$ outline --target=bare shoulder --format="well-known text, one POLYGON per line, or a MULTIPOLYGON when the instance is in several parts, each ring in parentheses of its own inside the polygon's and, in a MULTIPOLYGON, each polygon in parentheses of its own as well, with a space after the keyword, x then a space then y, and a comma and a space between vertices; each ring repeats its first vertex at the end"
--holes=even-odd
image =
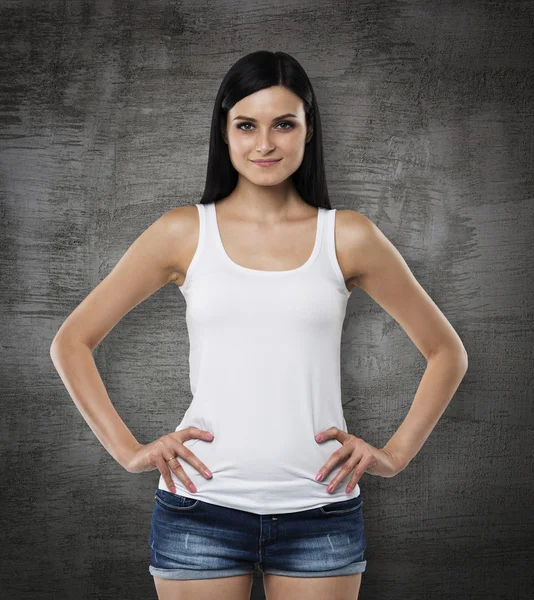
POLYGON ((198 241, 199 231, 199 220, 198 209, 195 204, 190 204, 169 209, 161 218, 165 223, 169 237, 172 241, 173 262, 175 266, 171 281, 177 285, 181 285, 185 279, 186 272, 195 252, 198 241))
POLYGON ((338 261, 346 282, 348 289, 356 287, 358 279, 365 271, 367 262, 366 257, 379 231, 375 224, 367 217, 361 213, 350 209, 337 209, 336 214, 335 241, 338 261))
POLYGON ((164 220, 172 233, 180 234, 180 236, 187 235, 191 228, 198 227, 198 210, 195 204, 191 204, 173 208, 169 210, 160 217, 164 220))
POLYGON ((191 247, 196 248, 195 232, 198 228, 193 215, 198 210, 194 207, 182 207, 169 210, 157 218, 136 238, 110 272, 88 295, 67 318, 53 340, 66 339, 75 339, 85 343, 93 350, 122 318, 136 306, 156 292, 163 286, 180 277, 183 266, 191 247))

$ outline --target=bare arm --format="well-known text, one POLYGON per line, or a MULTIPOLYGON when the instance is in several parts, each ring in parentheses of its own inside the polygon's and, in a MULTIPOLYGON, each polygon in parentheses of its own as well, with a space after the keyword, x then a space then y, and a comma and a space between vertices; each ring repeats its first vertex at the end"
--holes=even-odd
POLYGON ((176 265, 179 254, 190 253, 191 239, 198 234, 198 223, 197 208, 193 205, 170 210, 149 226, 133 243, 106 278, 80 303, 61 326, 54 338, 50 350, 51 359, 69 393, 80 412, 101 443, 116 461, 126 468, 134 448, 139 445, 136 439, 122 420, 112 404, 96 366, 92 351, 127 313, 166 284, 181 276, 181 269, 176 265))
POLYGON ((377 226, 363 215, 354 211, 342 211, 343 226, 340 230, 341 243, 344 248, 342 269, 348 274, 350 282, 360 287, 399 323, 427 361, 427 366, 409 411, 404 421, 383 449, 391 455, 398 464, 400 470, 404 469, 422 447, 451 400, 466 372, 468 363, 467 354, 460 338, 444 315, 415 278, 402 256, 377 226))

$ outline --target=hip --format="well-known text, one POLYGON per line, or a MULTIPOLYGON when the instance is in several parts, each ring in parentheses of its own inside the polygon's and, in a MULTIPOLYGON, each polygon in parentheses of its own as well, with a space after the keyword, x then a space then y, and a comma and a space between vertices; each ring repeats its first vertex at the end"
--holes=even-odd
POLYGON ((151 573, 162 577, 175 578, 195 578, 213 576, 226 570, 233 572, 252 572, 257 564, 263 572, 314 576, 363 572, 366 564, 364 553, 366 546, 363 519, 363 499, 361 494, 352 498, 325 504, 309 510, 286 513, 268 513, 260 515, 246 511, 234 509, 157 489, 149 538, 151 553, 151 573))

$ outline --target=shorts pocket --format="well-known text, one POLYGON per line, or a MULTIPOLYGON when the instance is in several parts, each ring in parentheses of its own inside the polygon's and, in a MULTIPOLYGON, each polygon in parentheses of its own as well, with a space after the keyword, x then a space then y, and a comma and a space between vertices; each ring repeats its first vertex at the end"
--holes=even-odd
POLYGON ((348 500, 340 501, 335 502, 319 507, 319 509, 322 514, 329 515, 345 514, 357 511, 362 507, 363 503, 363 499, 360 493, 358 497, 352 498, 348 500))
POLYGON ((191 498, 177 494, 174 494, 158 488, 155 493, 155 500, 159 505, 168 510, 180 512, 192 510, 200 504, 200 499, 191 498))

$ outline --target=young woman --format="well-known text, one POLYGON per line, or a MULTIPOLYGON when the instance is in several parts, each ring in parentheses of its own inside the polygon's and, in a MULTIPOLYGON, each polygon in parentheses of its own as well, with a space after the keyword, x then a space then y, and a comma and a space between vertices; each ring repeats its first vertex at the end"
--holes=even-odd
POLYGON ((152 573, 159 598, 249 599, 255 565, 262 569, 267 599, 300 598, 356 599, 366 564, 361 490, 358 483, 364 473, 390 478, 405 468, 425 442, 455 392, 467 368, 466 351, 454 329, 416 280, 398 251, 369 219, 356 211, 331 209, 325 178, 319 110, 310 81, 297 61, 287 54, 260 51, 244 57, 231 68, 220 86, 213 113, 206 187, 201 202, 168 210, 140 235, 111 272, 72 313, 58 331, 50 354, 76 405, 102 444, 129 473, 160 470, 149 539, 152 573), (176 283, 187 302, 186 320, 190 341, 190 380, 193 399, 177 429, 148 444, 138 443, 112 406, 94 362, 91 352, 126 313, 167 283, 176 283), (348 433, 340 398, 340 340, 348 297, 357 285, 398 321, 428 361, 427 368, 405 421, 382 449, 348 433))

